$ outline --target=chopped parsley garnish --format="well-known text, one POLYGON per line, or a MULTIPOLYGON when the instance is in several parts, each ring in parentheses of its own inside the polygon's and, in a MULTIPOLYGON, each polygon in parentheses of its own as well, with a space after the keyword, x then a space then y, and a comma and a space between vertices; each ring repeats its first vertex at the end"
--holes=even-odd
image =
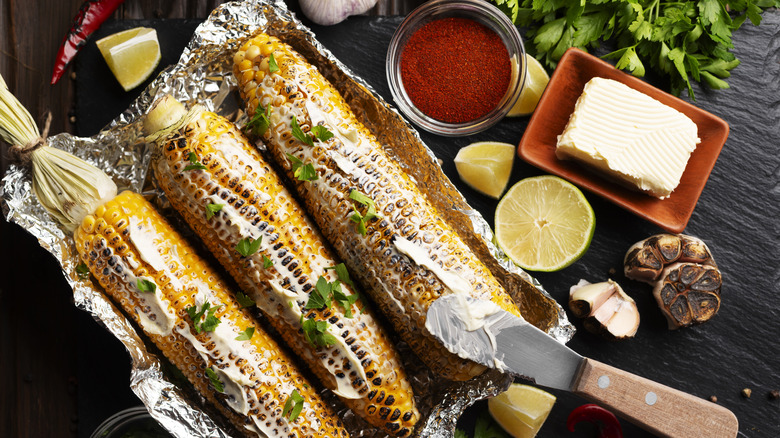
POLYGON ((309 299, 304 308, 307 309, 319 309, 325 307, 330 307, 333 284, 327 281, 324 277, 320 276, 313 291, 311 292, 309 299))
POLYGON ((292 163, 292 168, 294 175, 294 177, 301 181, 309 181, 316 180, 319 178, 313 165, 309 163, 304 164, 302 160, 290 154, 286 154, 288 158, 292 163))
POLYGON ((221 321, 215 316, 215 312, 222 306, 216 306, 212 307, 210 303, 206 301, 203 305, 200 311, 198 311, 196 306, 192 306, 185 309, 192 321, 195 329, 197 333, 214 331, 221 321))
POLYGON ((89 276, 89 270, 87 266, 84 262, 82 262, 75 268, 75 272, 76 272, 78 278, 82 280, 87 279, 89 276))
POLYGON ((247 257, 257 252, 259 249, 262 242, 262 236, 257 239, 245 238, 238 242, 236 249, 243 257, 247 257))
POLYGON ((270 126, 270 117, 271 105, 270 105, 264 109, 260 106, 257 107, 254 115, 247 124, 245 128, 255 135, 262 136, 266 133, 270 126))
POLYGON ((294 390, 285 402, 283 409, 282 415, 290 421, 294 421, 298 416, 301 412, 303 408, 303 403, 304 399, 297 390, 294 390))
POLYGON ((328 140, 335 135, 325 127, 321 125, 315 125, 311 131, 315 138, 319 140, 324 142, 328 140))
POLYGON ((349 219, 357 224, 357 229, 360 234, 365 236, 367 231, 366 228, 366 224, 371 220, 375 218, 382 218, 381 214, 377 214, 375 204, 371 198, 355 189, 354 189, 349 193, 349 198, 358 203, 367 207, 367 210, 365 214, 361 214, 353 204, 353 214, 349 219))
POLYGON ((332 267, 328 267, 324 270, 335 270, 338 278, 341 282, 346 284, 352 287, 355 287, 349 276, 349 273, 344 263, 340 263, 332 267))
MULTIPOLYGON (((352 318, 351 305, 355 303, 360 296, 356 293, 348 296, 343 291, 340 279, 330 283, 321 275, 317 282, 314 290, 310 294, 309 299, 304 308, 307 309, 319 309, 325 307, 331 308, 333 300, 344 309, 344 313, 347 318, 352 318)), ((345 278, 349 281, 348 274, 345 278)))
POLYGON ((340 287, 333 289, 333 299, 344 309, 344 313, 347 318, 352 318, 353 314, 352 313, 351 306, 359 299, 359 295, 357 293, 347 296, 343 291, 339 284, 337 285, 340 287))
POLYGON ((263 268, 266 269, 267 269, 273 266, 273 261, 269 259, 266 255, 263 255, 263 268))
POLYGON ((252 327, 248 327, 245 331, 241 332, 235 339, 236 340, 250 340, 254 334, 256 328, 252 327))
POLYGON ((312 345, 316 347, 329 346, 334 344, 338 341, 332 334, 327 331, 329 325, 327 321, 317 321, 313 319, 305 319, 301 315, 301 325, 305 339, 312 345))
POLYGON ((139 292, 144 292, 153 293, 155 292, 157 287, 155 283, 149 280, 141 278, 140 277, 137 281, 137 288, 139 292))
POLYGON ((236 295, 236 299, 239 304, 241 308, 245 308, 250 307, 256 305, 256 304, 253 299, 248 296, 245 294, 239 291, 236 295))
POLYGON ((215 204, 213 203, 206 206, 206 214, 207 220, 211 219, 213 216, 223 208, 225 204, 215 204))
POLYGON ((277 63, 273 55, 273 53, 272 53, 270 54, 269 55, 269 73, 273 73, 280 70, 277 63))
POLYGON ((220 380, 218 376, 215 371, 211 368, 206 368, 205 372, 214 388, 220 393, 224 393, 224 384, 220 380))
POLYGON ((314 126, 311 130, 311 134, 307 134, 302 131, 295 116, 293 116, 291 125, 293 137, 302 142, 310 146, 314 146, 314 139, 325 142, 335 135, 325 127, 320 125, 314 126))
POLYGON ((188 156, 188 159, 191 164, 187 165, 184 169, 185 171, 192 170, 197 170, 195 169, 201 170, 206 169, 206 166, 197 161, 197 156, 194 152, 190 152, 188 156))

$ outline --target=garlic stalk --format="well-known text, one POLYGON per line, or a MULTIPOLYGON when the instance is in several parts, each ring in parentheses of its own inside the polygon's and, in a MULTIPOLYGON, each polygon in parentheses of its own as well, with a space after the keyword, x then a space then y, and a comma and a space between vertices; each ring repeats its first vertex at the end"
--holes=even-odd
POLYGON ((73 231, 81 222, 84 217, 117 194, 117 188, 114 182, 100 169, 69 153, 46 145, 44 137, 48 134, 48 121, 42 137, 31 115, 9 90, 4 80, 0 74, 0 137, 11 146, 11 150, 17 162, 32 164, 32 183, 33 191, 45 209, 57 219, 68 232, 73 231))
POLYGON ((300 0, 299 4, 304 15, 315 23, 322 25, 331 25, 336 24, 344 20, 349 16, 361 14, 372 8, 377 2, 377 0, 300 0))

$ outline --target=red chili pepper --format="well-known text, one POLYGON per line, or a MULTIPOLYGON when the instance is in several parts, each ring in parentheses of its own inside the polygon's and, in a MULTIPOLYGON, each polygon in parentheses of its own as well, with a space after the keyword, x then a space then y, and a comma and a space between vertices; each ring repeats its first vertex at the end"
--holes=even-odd
POLYGON ((576 424, 585 421, 598 425, 598 438, 623 438, 622 429, 618 419, 613 413, 595 404, 585 404, 574 409, 569 415, 567 421, 567 427, 570 432, 574 432, 576 424))
POLYGON ((58 52, 51 81, 52 86, 61 78, 70 63, 92 33, 99 28, 102 23, 113 13, 124 0, 87 0, 82 5, 73 20, 73 24, 62 42, 58 52))

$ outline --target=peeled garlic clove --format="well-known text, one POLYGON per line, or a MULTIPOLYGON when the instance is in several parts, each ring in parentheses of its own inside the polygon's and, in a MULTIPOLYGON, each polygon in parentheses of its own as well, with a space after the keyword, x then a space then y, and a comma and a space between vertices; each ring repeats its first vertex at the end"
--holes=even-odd
POLYGON ((636 334, 639 323, 639 312, 633 299, 627 295, 617 283, 611 280, 604 282, 592 284, 582 280, 577 285, 572 287, 570 291, 569 307, 576 317, 584 318, 583 324, 588 331, 606 336, 611 339, 620 339, 632 337, 636 334))
POLYGON ((667 267, 662 274, 662 278, 654 287, 653 294, 668 323, 669 329, 674 329, 691 326, 705 322, 712 318, 718 311, 720 306, 720 291, 722 284, 721 272, 714 266, 704 265, 693 263, 676 263, 667 267))
POLYGON ((378 0, 300 0, 299 4, 304 15, 314 22, 321 25, 331 25, 336 24, 344 20, 348 17, 366 12, 376 4, 378 0))

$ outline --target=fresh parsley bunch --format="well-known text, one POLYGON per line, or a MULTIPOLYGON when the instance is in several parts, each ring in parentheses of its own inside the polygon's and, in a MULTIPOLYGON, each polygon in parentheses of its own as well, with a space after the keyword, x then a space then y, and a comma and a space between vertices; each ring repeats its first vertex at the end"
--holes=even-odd
POLYGON ((710 0, 688 1, 647 0, 493 0, 518 26, 527 28, 526 45, 528 52, 553 69, 565 51, 572 46, 586 50, 596 48, 604 41, 614 41, 617 49, 603 57, 617 60, 616 67, 641 78, 645 74, 646 66, 669 77, 672 93, 678 95, 686 87, 690 97, 694 98, 690 78, 714 89, 722 89, 730 87, 725 80, 740 62, 730 51, 733 47, 732 34, 747 18, 755 25, 760 24, 762 12, 767 8, 780 6, 780 0, 710 0))

